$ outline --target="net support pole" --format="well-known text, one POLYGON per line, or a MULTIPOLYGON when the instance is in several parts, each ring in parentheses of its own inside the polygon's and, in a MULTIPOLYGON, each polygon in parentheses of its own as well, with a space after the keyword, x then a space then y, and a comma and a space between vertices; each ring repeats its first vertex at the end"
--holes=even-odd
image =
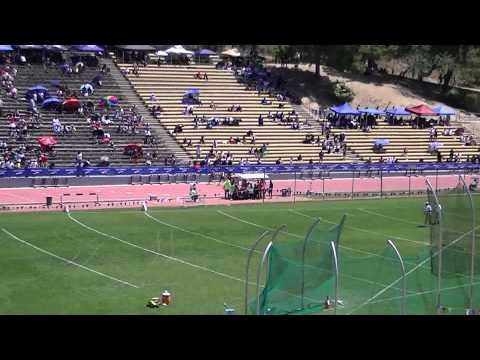
POLYGON ((380 198, 383 198, 383 167, 381 163, 380 166, 380 198))
POLYGON ((296 202, 296 189, 297 175, 295 170, 294 175, 294 186, 293 201, 294 205, 296 202))
POLYGON ((352 181, 351 196, 352 200, 354 197, 354 191, 355 175, 355 170, 353 170, 352 177, 352 181))
POLYGON ((337 313, 339 288, 339 276, 338 261, 337 254, 336 245, 334 241, 330 241, 332 251, 334 267, 335 277, 335 284, 334 301, 335 299, 334 308, 334 315, 338 314, 337 313))
POLYGON ((321 220, 317 218, 313 224, 311 226, 304 240, 302 250, 302 268, 301 289, 301 309, 305 308, 304 307, 304 299, 305 279, 305 259, 306 249, 307 243, 313 231, 320 221, 321 220))
POLYGON ((411 196, 411 172, 409 172, 409 176, 408 177, 409 181, 408 186, 408 196, 411 196))
POLYGON ((475 270, 475 257, 476 245, 475 247, 476 237, 475 233, 476 225, 476 219, 475 208, 473 198, 469 188, 466 183, 463 177, 460 175, 460 180, 468 196, 471 208, 472 214, 472 228, 471 233, 472 231, 471 252, 470 275, 470 304, 469 302, 470 309, 473 309, 474 284, 475 270))
MULTIPOLYGON (((426 182, 428 189, 431 191, 436 203, 436 209, 433 210, 436 211, 438 215, 439 229, 438 247, 437 254, 438 252, 437 288, 437 311, 441 305, 441 289, 442 275, 443 241, 442 224, 443 222, 441 205, 435 192, 429 180, 427 178, 426 182)), ((433 225, 429 225, 432 227, 433 225)), ((431 230, 432 234, 432 228, 431 230)))
POLYGON ((265 231, 255 242, 250 249, 247 256, 246 272, 245 279, 245 315, 247 315, 248 311, 248 295, 249 277, 249 273, 251 258, 252 257, 255 250, 263 239, 271 232, 269 231, 265 231))
POLYGON ((401 313, 402 315, 406 315, 406 279, 405 268, 402 256, 396 246, 392 240, 387 240, 387 244, 393 249, 396 255, 397 256, 401 266, 402 278, 402 292, 401 309, 401 313))
POLYGON ((261 262, 257 270, 257 274, 256 295, 256 315, 260 315, 260 282, 261 272, 263 268, 273 243, 271 240, 266 247, 263 254, 261 262))

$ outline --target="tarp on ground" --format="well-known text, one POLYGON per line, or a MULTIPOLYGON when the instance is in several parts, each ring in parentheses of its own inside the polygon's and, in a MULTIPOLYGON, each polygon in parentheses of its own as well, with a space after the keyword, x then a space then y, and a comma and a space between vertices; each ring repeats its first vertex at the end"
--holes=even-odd
POLYGON ((170 54, 183 55, 191 55, 195 54, 191 51, 187 50, 181 45, 175 45, 172 47, 168 48, 165 52, 170 55, 170 54))
POLYGON ((149 45, 116 45, 116 47, 123 50, 138 51, 154 51, 156 50, 153 46, 149 45))
POLYGON ((10 45, 0 45, 0 51, 12 51, 14 50, 12 46, 10 45))
POLYGON ((365 113, 371 115, 385 115, 385 112, 381 110, 372 108, 360 108, 357 110, 361 113, 365 113))
POLYGON ((99 45, 74 45, 72 48, 78 51, 83 52, 103 52, 104 50, 103 48, 98 46, 99 45))
POLYGON ((428 106, 423 104, 412 107, 404 109, 411 113, 421 116, 434 116, 438 115, 428 106))
POLYGON ((406 108, 400 107, 395 107, 393 108, 385 110, 386 114, 396 116, 408 116, 412 114, 404 109, 406 108))
POLYGON ((346 103, 343 104, 338 106, 331 107, 330 110, 331 110, 337 114, 346 115, 358 115, 359 113, 359 111, 353 108, 350 104, 346 103))
POLYGON ((444 105, 438 105, 432 108, 432 109, 436 114, 441 115, 456 115, 456 111, 451 108, 444 105))

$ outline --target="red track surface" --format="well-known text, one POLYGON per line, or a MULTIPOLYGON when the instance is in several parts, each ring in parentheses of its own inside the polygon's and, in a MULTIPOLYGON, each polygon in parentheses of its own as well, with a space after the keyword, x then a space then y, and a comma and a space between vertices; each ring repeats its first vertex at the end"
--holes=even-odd
MULTIPOLYGON (((184 202, 184 197, 188 196, 189 184, 155 184, 153 185, 88 186, 47 188, 18 188, 0 189, 0 205, 8 207, 8 211, 15 211, 62 210, 58 204, 62 201, 69 204, 72 209, 132 207, 138 207, 142 201, 147 200, 150 206, 184 206, 189 204, 184 202), (52 196, 54 205, 50 209, 45 206, 46 196, 52 196), (95 204, 98 195, 101 204, 95 204), (154 195, 158 200, 148 201, 154 195)), ((347 193, 352 192, 352 179, 328 179, 323 182, 322 180, 296 180, 278 180, 274 181, 274 194, 279 194, 281 189, 288 188, 302 193, 308 191, 320 193, 347 193)), ((429 179, 432 185, 438 189, 453 188, 458 184, 458 176, 451 175, 443 176, 419 176, 410 178, 410 186, 408 177, 383 177, 383 191, 413 191, 426 190, 425 180, 429 179)), ((199 195, 208 199, 201 200, 201 204, 209 205, 247 203, 243 201, 227 201, 222 199, 223 193, 222 184, 216 182, 211 184, 205 183, 198 184, 199 195)), ((353 192, 380 192, 380 178, 356 178, 353 182, 353 192)), ((292 197, 277 197, 270 201, 292 202, 292 197)), ((471 182, 471 176, 466 176, 467 183, 471 182)))

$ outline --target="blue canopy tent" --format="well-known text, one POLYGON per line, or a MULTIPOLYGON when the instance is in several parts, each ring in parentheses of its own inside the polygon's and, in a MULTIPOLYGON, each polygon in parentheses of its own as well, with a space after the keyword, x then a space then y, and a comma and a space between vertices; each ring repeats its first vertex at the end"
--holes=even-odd
POLYGON ((351 107, 351 105, 347 103, 345 103, 342 105, 331 107, 330 106, 330 110, 340 115, 359 115, 360 113, 359 111, 351 107))
POLYGON ((433 111, 437 114, 442 116, 451 115, 456 115, 456 111, 444 105, 437 105, 437 106, 432 108, 433 111))
POLYGON ((397 116, 408 116, 412 114, 404 109, 406 108, 401 107, 398 107, 396 108, 388 109, 384 112, 388 115, 397 116))
POLYGON ((10 45, 0 45, 0 51, 12 51, 14 50, 12 46, 10 45))
POLYGON ((103 48, 96 45, 75 45, 74 44, 73 49, 82 52, 104 52, 104 50, 103 48))
POLYGON ((44 48, 44 46, 42 45, 16 45, 16 47, 22 50, 43 50, 44 48))
POLYGON ((216 55, 217 53, 209 49, 202 49, 200 50, 195 52, 195 55, 198 56, 207 56, 216 55))
POLYGON ((44 100, 42 104, 42 108, 46 108, 54 106, 58 106, 59 105, 63 102, 56 97, 50 97, 45 100, 44 100))
POLYGON ((385 115, 385 112, 381 110, 377 109, 369 108, 361 108, 357 110, 361 113, 363 113, 371 115, 376 115, 380 116, 385 115))

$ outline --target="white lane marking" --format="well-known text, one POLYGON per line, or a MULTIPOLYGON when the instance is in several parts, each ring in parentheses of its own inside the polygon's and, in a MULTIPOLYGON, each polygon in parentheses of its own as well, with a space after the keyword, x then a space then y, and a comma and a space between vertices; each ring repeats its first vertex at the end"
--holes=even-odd
POLYGON ((378 216, 389 219, 394 221, 401 222, 418 226, 423 224, 413 222, 399 218, 389 216, 379 213, 369 210, 368 210, 362 208, 358 208, 357 210, 362 212, 377 216, 378 216))
POLYGON ((112 235, 102 232, 87 225, 72 217, 69 213, 68 217, 73 221, 79 225, 89 230, 98 234, 115 240, 144 251, 159 256, 163 257, 172 261, 178 262, 188 266, 215 274, 232 280, 239 281, 245 284, 245 281, 230 275, 213 270, 209 268, 188 262, 184 260, 161 253, 150 249, 144 248, 138 245, 124 240, 112 235))
POLYGON ((250 249, 245 247, 217 239, 213 237, 196 232, 188 230, 178 226, 162 221, 152 216, 146 212, 144 212, 145 215, 152 220, 165 226, 167 226, 180 231, 187 233, 191 235, 198 236, 229 246, 241 249, 247 251, 251 250, 250 249))
MULTIPOLYGON (((264 226, 247 221, 226 213, 220 210, 218 210, 219 213, 234 220, 238 221, 257 227, 268 230, 275 231, 275 229, 264 226)), ((340 274, 340 276, 348 277, 349 278, 360 281, 372 284, 381 285, 379 286, 384 286, 385 284, 374 282, 370 280, 349 275, 345 274, 340 274)), ((299 235, 286 232, 282 232, 295 237, 303 239, 305 237, 303 237, 299 235)), ((370 253, 370 255, 375 255, 377 254, 370 253)), ((349 249, 351 248, 347 248, 345 249, 349 249)), ((342 247, 341 244, 340 247, 342 247)))
MULTIPOLYGON (((345 228, 349 228, 349 229, 363 232, 368 233, 375 235, 383 236, 386 238, 396 239, 422 245, 430 245, 429 243, 420 241, 413 240, 396 236, 389 235, 369 230, 351 226, 345 225, 345 228)), ((289 211, 295 214, 299 215, 313 219, 317 219, 309 216, 297 211, 290 209, 289 211)), ((332 224, 337 224, 335 223, 324 218, 323 218, 318 217, 324 222, 332 224)))
MULTIPOLYGON (((458 238, 442 248, 440 251, 437 251, 433 254, 429 256, 410 270, 404 274, 406 278, 410 274, 415 271, 429 261, 435 256, 436 256, 442 251, 453 245, 471 233, 473 230, 465 233, 458 238)), ((402 280, 403 277, 400 277, 388 286, 381 290, 376 294, 354 309, 347 315, 349 315, 366 305, 392 287, 402 280)), ((480 226, 476 226, 475 230, 480 227, 480 226)))
POLYGON ((72 265, 74 265, 88 271, 92 272, 96 274, 126 285, 136 288, 140 288, 138 286, 111 276, 95 270, 73 261, 67 259, 48 251, 19 238, 8 231, 2 227, 2 231, 14 239, 39 251, 43 253, 51 256, 72 265))

